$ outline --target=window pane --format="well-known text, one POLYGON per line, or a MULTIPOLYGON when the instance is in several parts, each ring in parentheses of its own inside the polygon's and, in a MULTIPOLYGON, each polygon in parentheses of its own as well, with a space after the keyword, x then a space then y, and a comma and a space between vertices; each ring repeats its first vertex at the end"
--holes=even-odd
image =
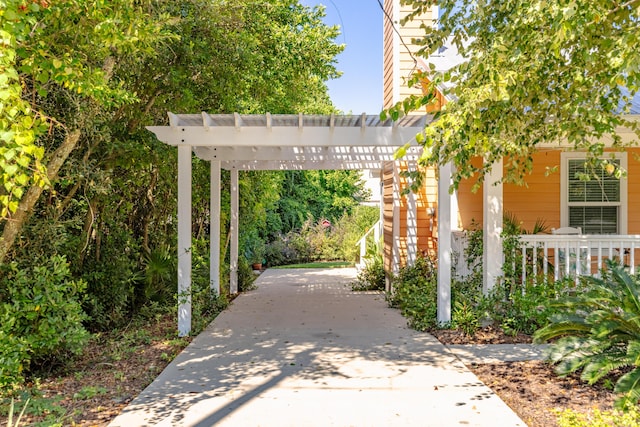
MULTIPOLYGON (((569 202, 600 202, 607 203, 620 201, 620 180, 609 174, 601 168, 596 171, 590 171, 585 168, 585 160, 577 159, 569 159, 568 190, 568 198, 569 202), (590 181, 580 181, 580 176, 585 173, 592 175, 590 181)), ((619 160, 613 161, 619 165, 619 160)))
POLYGON ((569 209, 569 227, 581 227, 583 234, 618 234, 618 206, 571 206, 569 209))

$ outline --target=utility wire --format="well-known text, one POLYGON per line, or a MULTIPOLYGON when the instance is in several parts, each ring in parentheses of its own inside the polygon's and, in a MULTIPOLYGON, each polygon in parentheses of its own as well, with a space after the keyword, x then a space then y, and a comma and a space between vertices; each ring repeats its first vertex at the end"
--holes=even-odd
POLYGON ((333 6, 336 11, 340 21, 341 27, 341 34, 343 37, 343 43, 347 44, 346 39, 346 33, 345 28, 342 17, 340 11, 337 6, 334 2, 333 0, 329 0, 330 2, 333 6))
MULTIPOLYGON (((382 4, 381 0, 377 0, 378 4, 382 11, 384 15, 390 24, 392 28, 398 36, 401 42, 414 62, 414 70, 419 66, 417 60, 403 39, 395 25, 391 16, 387 12, 382 4)), ((414 71, 412 71, 410 74, 414 71)))

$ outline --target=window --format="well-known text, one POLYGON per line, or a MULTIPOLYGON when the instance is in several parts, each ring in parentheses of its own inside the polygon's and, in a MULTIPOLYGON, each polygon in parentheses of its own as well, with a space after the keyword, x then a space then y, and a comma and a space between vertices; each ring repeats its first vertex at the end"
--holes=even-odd
MULTIPOLYGON (((589 173, 585 168, 585 155, 581 153, 563 153, 562 167, 562 207, 561 222, 562 226, 580 227, 583 234, 626 234, 626 179, 617 179, 603 170, 596 171, 589 181, 580 179, 582 174, 589 173)), ((626 170, 626 153, 619 153, 613 161, 626 170)))

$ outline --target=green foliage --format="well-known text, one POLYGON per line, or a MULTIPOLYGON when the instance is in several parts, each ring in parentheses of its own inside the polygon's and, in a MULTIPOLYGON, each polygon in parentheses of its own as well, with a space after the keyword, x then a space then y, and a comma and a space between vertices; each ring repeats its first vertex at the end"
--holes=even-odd
POLYGON ((73 400, 87 400, 99 395, 104 394, 108 391, 104 386, 85 386, 77 392, 73 394, 73 400))
POLYGON ((550 302, 572 290, 575 286, 573 279, 568 278, 553 282, 545 282, 535 285, 529 283, 525 285, 508 281, 504 281, 496 285, 487 296, 485 296, 479 306, 480 310, 499 325, 505 333, 515 335, 519 333, 532 334, 538 329, 548 324, 555 311, 550 302))
POLYGON ((23 381, 25 375, 28 371, 47 365, 63 363, 69 355, 81 351, 89 336, 81 323, 86 317, 81 307, 80 301, 84 294, 86 284, 80 280, 72 280, 67 261, 63 257, 53 256, 41 265, 30 268, 20 267, 15 263, 3 267, 3 276, 0 282, 0 295, 2 303, 0 307, 0 389, 9 389, 23 381))
POLYGON ((411 328, 422 331, 437 327, 437 273, 434 261, 426 257, 419 257, 413 266, 403 267, 392 281, 391 291, 387 295, 387 299, 391 307, 398 308, 404 316, 408 319, 408 323, 411 328))
POLYGON ((335 224, 340 218, 352 213, 360 201, 366 200, 367 196, 359 171, 313 171, 285 171, 284 176, 278 210, 281 220, 281 232, 285 234, 293 230, 302 229, 310 217, 312 221, 318 221, 326 219, 335 224))
POLYGON ((452 314, 452 320, 451 324, 452 328, 461 330, 468 336, 474 336, 476 331, 480 326, 480 321, 478 313, 469 301, 466 301, 462 298, 455 301, 452 314))
POLYGON ((617 379, 614 391, 621 394, 616 404, 621 408, 628 404, 635 405, 640 397, 640 280, 635 276, 631 276, 620 266, 608 261, 608 271, 602 273, 602 278, 586 277, 579 288, 573 293, 549 303, 550 308, 556 312, 550 319, 550 324, 536 332, 534 337, 537 342, 558 339, 551 344, 548 357, 556 366, 557 372, 564 375, 581 370, 581 378, 592 384, 622 368, 627 371, 617 379))
POLYGON ((14 398, 11 398, 11 402, 9 408, 7 423, 7 427, 18 427, 23 416, 29 403, 30 398, 26 400, 15 421, 13 421, 15 404, 14 398))
POLYGON ((381 254, 376 253, 364 260, 365 266, 358 273, 355 281, 351 285, 353 291, 385 291, 385 275, 383 259, 381 254))
POLYGON ((353 264, 348 262, 342 261, 317 261, 315 262, 304 263, 294 264, 290 264, 273 267, 276 269, 286 269, 309 268, 346 268, 353 267, 353 264))
POLYGON ((559 427, 640 427, 640 412, 637 406, 633 405, 628 407, 625 411, 620 411, 616 410, 610 411, 602 411, 595 409, 587 414, 574 411, 570 409, 559 412, 557 422, 559 427))
POLYGON ((17 211, 18 203, 30 185, 44 186, 48 181, 45 167, 42 163, 46 150, 41 139, 53 134, 53 126, 67 130, 78 129, 79 116, 91 116, 99 105, 107 108, 133 102, 135 95, 111 79, 116 59, 119 55, 144 56, 152 53, 151 45, 169 38, 164 32, 166 17, 156 16, 152 19, 146 8, 131 0, 97 1, 87 7, 86 2, 75 0, 25 2, 17 0, 2 1, 0 16, 0 43, 3 53, 0 59, 0 161, 0 187, 7 191, 0 194, 0 220, 17 211), (76 120, 68 120, 64 113, 66 108, 52 107, 53 103, 67 104, 71 97, 73 104, 95 107, 78 113, 76 120))
POLYGON ((355 262, 359 251, 356 243, 364 234, 379 218, 379 209, 375 207, 358 206, 353 209, 352 213, 346 213, 335 221, 327 228, 321 223, 315 223, 311 217, 306 220, 301 229, 288 232, 284 235, 280 235, 265 247, 265 258, 269 266, 281 265, 295 263, 303 263, 321 260, 325 261, 340 260, 355 262))
MULTIPOLYGON (((414 98, 399 104, 388 113, 393 117, 433 101, 432 91, 449 87, 445 94, 456 100, 445 105, 435 121, 428 126, 421 140, 425 148, 422 161, 429 164, 445 164, 451 162, 455 165, 454 188, 463 179, 478 176, 477 189, 496 160, 505 158, 506 181, 521 183, 533 167, 532 154, 543 144, 565 141, 575 149, 585 150, 591 157, 603 157, 605 143, 610 137, 616 147, 637 144, 640 126, 619 114, 628 110, 631 97, 640 87, 640 60, 638 23, 640 11, 635 0, 620 3, 608 0, 585 0, 550 2, 544 0, 524 1, 425 0, 402 0, 413 7, 417 16, 437 5, 439 10, 438 25, 423 25, 425 35, 417 42, 424 47, 419 55, 428 56, 438 51, 446 43, 453 44, 466 60, 446 73, 428 73, 427 96, 414 98), (629 143, 623 142, 618 130, 619 126, 627 127, 637 134, 629 143), (485 159, 478 168, 471 163, 472 158, 485 159)), ((413 85, 423 76, 418 75, 407 84, 413 85)))

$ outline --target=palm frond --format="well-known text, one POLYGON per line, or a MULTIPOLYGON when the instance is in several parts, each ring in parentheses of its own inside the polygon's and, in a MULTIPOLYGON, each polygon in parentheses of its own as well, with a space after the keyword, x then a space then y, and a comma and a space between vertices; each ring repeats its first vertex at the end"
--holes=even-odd
POLYGON ((640 368, 637 368, 632 371, 627 373, 619 378, 614 388, 615 393, 623 393, 624 395, 615 402, 617 408, 624 408, 626 405, 631 404, 636 405, 640 398, 640 368))

